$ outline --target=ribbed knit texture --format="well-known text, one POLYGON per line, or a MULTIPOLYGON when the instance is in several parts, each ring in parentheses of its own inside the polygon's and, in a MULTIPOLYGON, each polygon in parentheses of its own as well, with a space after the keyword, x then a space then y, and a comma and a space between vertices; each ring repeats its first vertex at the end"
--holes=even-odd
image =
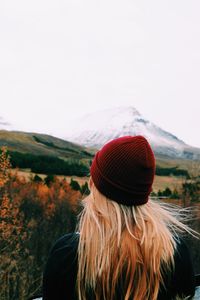
POLYGON ((96 187, 100 192, 108 198, 122 204, 130 206, 133 205, 141 205, 147 202, 149 195, 152 190, 152 185, 155 172, 155 160, 153 152, 147 140, 142 136, 125 136, 113 140, 104 145, 102 149, 97 152, 91 166, 90 173, 91 171, 91 176, 96 187))

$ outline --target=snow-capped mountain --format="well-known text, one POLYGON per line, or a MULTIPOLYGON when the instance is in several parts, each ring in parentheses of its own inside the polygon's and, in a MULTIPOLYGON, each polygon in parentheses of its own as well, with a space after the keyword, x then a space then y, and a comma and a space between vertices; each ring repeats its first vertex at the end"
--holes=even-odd
POLYGON ((134 107, 117 107, 119 108, 109 109, 86 115, 72 123, 70 127, 71 134, 65 137, 68 140, 88 147, 99 148, 108 141, 121 136, 128 135, 142 135, 146 137, 152 146, 152 147, 156 153, 166 155, 171 157, 195 159, 200 159, 200 149, 189 146, 172 134, 162 129, 142 116, 134 107))

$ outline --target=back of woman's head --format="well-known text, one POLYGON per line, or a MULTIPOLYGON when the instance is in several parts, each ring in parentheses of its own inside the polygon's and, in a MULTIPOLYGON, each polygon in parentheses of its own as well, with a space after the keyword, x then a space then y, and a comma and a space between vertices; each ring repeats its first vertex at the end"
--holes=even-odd
POLYGON ((153 152, 147 140, 141 136, 124 136, 111 141, 104 146, 101 150, 97 152, 91 166, 91 176, 96 187, 103 195, 117 202, 128 206, 145 204, 148 200, 149 195, 151 191, 155 172, 155 160, 153 152))
POLYGON ((153 153, 149 144, 146 139, 140 136, 119 138, 105 145, 96 155, 91 166, 90 195, 84 199, 84 205, 79 224, 80 238, 78 252, 78 269, 77 286, 80 300, 85 299, 92 294, 92 299, 104 299, 108 300, 117 299, 117 295, 121 295, 120 299, 130 300, 128 299, 141 300, 147 299, 156 300, 158 295, 160 284, 163 284, 163 272, 172 272, 174 263, 174 252, 176 244, 177 231, 187 230, 187 226, 178 221, 170 210, 156 202, 148 200, 152 187, 155 170, 155 162, 153 153))

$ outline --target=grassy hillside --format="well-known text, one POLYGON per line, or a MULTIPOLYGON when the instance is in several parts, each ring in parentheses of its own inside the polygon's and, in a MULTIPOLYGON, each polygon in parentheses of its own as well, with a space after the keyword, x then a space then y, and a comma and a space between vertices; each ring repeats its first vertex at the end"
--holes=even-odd
POLYGON ((156 155, 156 165, 161 167, 162 168, 172 168, 177 167, 177 169, 180 169, 187 170, 191 176, 192 175, 196 176, 200 175, 200 160, 179 159, 174 159, 163 155, 156 155))
POLYGON ((12 131, 0 130, 0 148, 5 145, 8 149, 8 151, 11 158, 11 164, 13 168, 29 169, 35 173, 53 174, 62 175, 71 175, 84 176, 88 174, 89 170, 89 165, 92 158, 93 154, 85 148, 70 142, 45 134, 31 133, 12 131))
POLYGON ((0 146, 7 146, 8 150, 23 153, 27 153, 35 155, 46 156, 52 156, 63 159, 90 159, 93 155, 85 148, 75 144, 46 134, 30 133, 16 131, 12 131, 0 130, 0 146))

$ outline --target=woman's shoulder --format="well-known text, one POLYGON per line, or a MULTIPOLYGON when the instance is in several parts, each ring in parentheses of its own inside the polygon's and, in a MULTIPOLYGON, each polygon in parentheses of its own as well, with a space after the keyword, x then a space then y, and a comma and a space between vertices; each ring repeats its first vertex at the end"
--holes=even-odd
POLYGON ((79 235, 76 233, 70 233, 65 235, 64 235, 57 240, 54 244, 50 251, 46 266, 45 273, 46 275, 60 273, 62 274, 67 272, 70 270, 74 270, 76 269, 77 261, 77 251, 78 247, 79 235))
POLYGON ((62 299, 76 299, 75 289, 72 287, 75 287, 77 268, 77 253, 79 237, 79 233, 70 233, 65 235, 64 235, 57 240, 54 244, 50 251, 49 257, 48 258, 43 276, 43 300, 49 299, 47 300, 62 299))
POLYGON ((190 252, 184 239, 180 236, 175 238, 176 244, 174 254, 174 265, 173 272, 170 272, 168 268, 163 270, 163 275, 164 285, 165 286, 161 285, 158 299, 166 300, 174 298, 178 295, 180 298, 184 295, 190 297, 194 295, 195 291, 195 281, 193 265, 191 259, 190 252))
POLYGON ((173 283, 179 293, 179 294, 190 295, 194 295, 195 289, 195 277, 193 265, 191 257, 190 251, 184 238, 179 237, 176 242, 176 246, 174 258, 175 267, 174 274, 173 283))
POLYGON ((191 254, 189 249, 187 245, 187 241, 183 238, 185 237, 178 237, 175 239, 176 243, 175 251, 174 256, 175 264, 180 265, 180 267, 184 267, 186 265, 188 266, 189 264, 192 268, 193 266, 192 260, 191 258, 191 254))
POLYGON ((69 249, 75 250, 78 246, 79 237, 79 233, 77 232, 73 233, 69 233, 62 236, 58 239, 56 241, 50 251, 50 255, 56 254, 58 252, 62 252, 63 250, 65 251, 66 249, 71 250, 69 249))

